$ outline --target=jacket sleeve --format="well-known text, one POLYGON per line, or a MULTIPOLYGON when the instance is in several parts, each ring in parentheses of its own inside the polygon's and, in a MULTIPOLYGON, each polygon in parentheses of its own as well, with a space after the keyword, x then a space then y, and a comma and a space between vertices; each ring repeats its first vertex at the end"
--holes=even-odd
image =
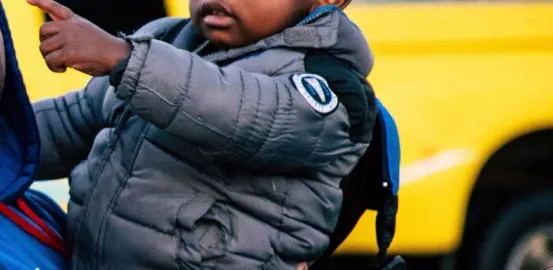
POLYGON ((254 169, 287 171, 304 167, 315 168, 324 166, 344 152, 351 151, 352 144, 348 132, 350 127, 346 108, 335 99, 335 108, 330 112, 319 112, 297 88, 291 79, 294 74, 290 74, 274 77, 256 73, 251 73, 235 67, 220 67, 201 58, 195 54, 176 48, 172 45, 145 37, 130 38, 134 48, 120 84, 115 92, 119 98, 129 101, 135 113, 160 128, 198 147, 204 159, 217 162, 225 162, 254 169))
POLYGON ((41 144, 39 165, 34 178, 40 180, 57 179, 67 177, 74 166, 87 157, 95 137, 106 124, 102 112, 102 106, 108 84, 106 78, 93 78, 83 90, 70 92, 60 97, 42 100, 33 104, 41 140, 41 144))

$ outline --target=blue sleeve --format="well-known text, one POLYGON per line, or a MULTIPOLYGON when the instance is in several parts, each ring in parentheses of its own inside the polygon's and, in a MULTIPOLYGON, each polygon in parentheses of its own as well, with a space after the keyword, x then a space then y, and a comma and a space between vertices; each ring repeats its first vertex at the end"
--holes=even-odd
POLYGON ((40 242, 22 230, 10 220, 0 214, 0 231, 3 231, 0 235, 0 270, 4 270, 19 269, 23 270, 27 269, 32 270, 36 269, 45 270, 62 270, 66 268, 66 264, 62 256, 40 242))

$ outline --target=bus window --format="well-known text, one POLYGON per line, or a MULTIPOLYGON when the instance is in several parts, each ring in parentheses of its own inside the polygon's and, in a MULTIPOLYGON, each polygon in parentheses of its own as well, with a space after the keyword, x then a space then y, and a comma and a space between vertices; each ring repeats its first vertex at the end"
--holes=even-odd
MULTIPOLYGON (((59 3, 68 7, 81 16, 89 20, 101 28, 114 35, 118 32, 122 32, 128 34, 132 33, 145 24, 153 20, 167 16, 166 8, 163 0, 58 0, 59 3)), ((52 19, 45 14, 46 22, 52 19)))

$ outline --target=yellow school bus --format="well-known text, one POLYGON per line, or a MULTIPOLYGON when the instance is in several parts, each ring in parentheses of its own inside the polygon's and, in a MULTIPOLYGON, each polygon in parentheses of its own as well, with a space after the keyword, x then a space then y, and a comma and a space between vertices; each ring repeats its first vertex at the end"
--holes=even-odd
MULTIPOLYGON (((438 2, 356 2, 346 12, 363 30, 376 55, 375 67, 369 78, 381 99, 395 117, 399 128, 403 154, 398 222, 391 252, 419 256, 436 256, 454 260, 449 265, 458 269, 492 270, 499 269, 542 269, 553 262, 553 76, 553 2, 438 2)), ((4 0, 24 77, 32 100, 61 94, 68 90, 82 87, 88 78, 73 71, 62 74, 51 73, 41 59, 38 49, 38 28, 44 17, 21 0, 4 0)), ((338 254, 370 254, 376 251, 374 212, 367 212, 349 237, 338 250, 338 254)), ((187 16, 187 2, 179 0, 166 0, 168 15, 187 16)))

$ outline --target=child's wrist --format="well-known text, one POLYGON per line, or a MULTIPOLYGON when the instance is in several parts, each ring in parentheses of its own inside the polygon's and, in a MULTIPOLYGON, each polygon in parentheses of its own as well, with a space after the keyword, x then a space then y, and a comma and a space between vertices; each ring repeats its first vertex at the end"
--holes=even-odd
POLYGON ((123 60, 129 57, 132 51, 132 44, 123 39, 119 38, 116 38, 114 44, 114 45, 111 51, 110 50, 111 54, 109 65, 110 71, 113 71, 118 64, 123 60))
POLYGON ((117 52, 114 57, 116 61, 112 68, 110 74, 109 72, 109 77, 110 85, 117 87, 120 83, 127 67, 129 62, 132 49, 132 44, 127 40, 121 37, 117 38, 117 39, 120 44, 117 52))

